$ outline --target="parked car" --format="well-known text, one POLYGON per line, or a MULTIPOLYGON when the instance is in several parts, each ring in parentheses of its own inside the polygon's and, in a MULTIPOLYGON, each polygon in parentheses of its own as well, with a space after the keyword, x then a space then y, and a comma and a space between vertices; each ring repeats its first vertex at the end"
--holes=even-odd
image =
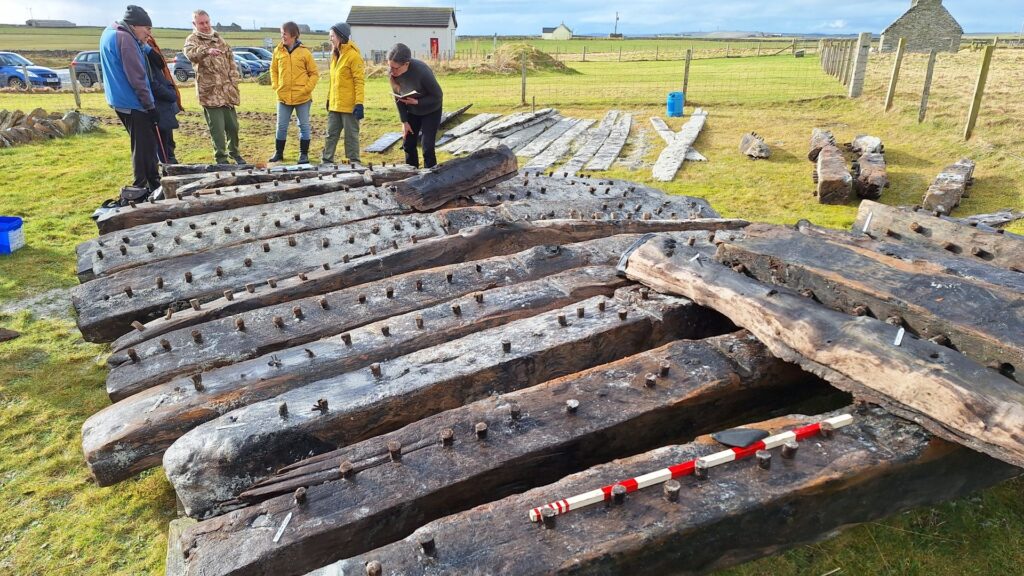
POLYGON ((255 55, 249 52, 245 52, 235 51, 234 53, 237 57, 241 57, 253 70, 256 75, 262 74, 264 72, 269 70, 271 63, 260 59, 255 55))
POLYGON ((183 53, 177 53, 173 61, 173 74, 179 82, 185 82, 191 78, 195 78, 196 74, 192 64, 183 53))
POLYGON ((265 48, 257 47, 235 47, 231 49, 236 52, 248 52, 253 54, 261 60, 269 62, 273 60, 273 53, 265 48))
POLYGON ((48 87, 58 89, 62 86, 57 72, 49 68, 38 66, 18 54, 11 52, 0 52, 0 76, 6 76, 6 86, 18 88, 23 88, 29 84, 39 87, 48 87), (27 70, 28 78, 26 79, 23 70, 27 70))
POLYGON ((247 60, 235 53, 234 58, 240 74, 242 78, 248 78, 254 76, 256 73, 252 64, 247 60))
POLYGON ((94 50, 92 51, 83 51, 78 53, 70 64, 70 72, 81 86, 88 88, 102 81, 102 71, 99 52, 94 50))

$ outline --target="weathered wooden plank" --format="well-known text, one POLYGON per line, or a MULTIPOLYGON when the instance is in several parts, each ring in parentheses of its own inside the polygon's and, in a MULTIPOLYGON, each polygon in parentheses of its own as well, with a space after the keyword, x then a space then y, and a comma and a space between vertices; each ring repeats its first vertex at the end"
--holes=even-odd
POLYGON ((696 140, 706 121, 707 113, 700 108, 697 108, 670 144, 660 154, 652 169, 652 177, 659 181, 671 181, 683 163, 687 152, 696 140))
POLYGON ((176 197, 178 188, 193 182, 203 179, 206 176, 203 174, 188 174, 172 176, 165 175, 161 177, 160 184, 165 198, 172 198, 176 197))
POLYGON ((495 398, 490 398, 438 414, 398 430, 301 463, 243 494, 242 501, 269 500, 196 525, 179 546, 187 549, 190 572, 226 574, 258 569, 273 572, 309 570, 368 551, 407 536, 426 521, 551 482, 582 469, 735 424, 742 424, 823 388, 799 383, 802 373, 770 356, 753 338, 737 334, 697 341, 680 341, 606 365, 495 398), (252 521, 262 515, 278 518, 293 513, 286 536, 274 545, 252 521), (388 462, 382 453, 390 440, 402 443, 404 455, 399 463, 388 462), (452 446, 440 446, 438 431, 449 427, 457 432, 452 446), (481 421, 490 426, 485 440, 474 439, 472 426, 481 421), (358 472, 342 481, 338 465, 348 460, 358 472), (297 504, 291 494, 301 485, 308 491, 305 503, 297 504), (564 408, 569 398, 580 403, 577 412, 569 415, 564 408), (646 373, 658 373, 656 386, 644 386, 646 373), (414 516, 402 512, 409 508, 417 510, 414 516), (509 414, 513 407, 519 411, 515 419, 509 414))
POLYGON ((632 114, 626 113, 622 113, 610 131, 608 137, 592 158, 586 165, 586 170, 608 170, 621 151, 625 144, 629 134, 632 124, 632 114))
POLYGON ((819 128, 813 128, 809 147, 808 160, 812 162, 817 162, 819 154, 822 148, 828 145, 836 146, 836 142, 831 131, 819 128))
POLYGON ((570 128, 524 166, 524 169, 531 170, 545 170, 554 164, 569 151, 572 142, 582 134, 596 122, 592 119, 582 119, 570 128))
POLYGON ((797 363, 840 388, 920 422, 935 434, 1019 466, 1024 463, 1024 387, 959 353, 929 341, 917 339, 899 328, 869 317, 851 317, 816 304, 786 288, 771 288, 713 261, 702 262, 692 248, 654 237, 632 252, 624 268, 627 275, 653 287, 692 298, 696 303, 714 308, 758 337, 777 357, 797 363))
MULTIPOLYGON (((707 481, 681 475, 679 499, 670 502, 659 485, 627 494, 623 505, 594 506, 556 517, 554 529, 545 529, 526 520, 530 508, 723 449, 708 436, 689 444, 667 447, 595 467, 545 486, 426 524, 403 540, 314 572, 316 576, 364 575, 368 561, 380 564, 383 574, 465 574, 490 573, 517 576, 552 574, 704 574, 804 543, 813 543, 844 527, 875 520, 912 508, 963 496, 1018 475, 1020 471, 1001 462, 930 437, 915 425, 876 409, 857 413, 854 424, 836 431, 832 438, 802 442, 794 459, 784 459, 774 450, 770 469, 762 471, 752 459, 714 467, 707 481), (430 536, 435 551, 425 555, 420 541, 430 536)), ((818 420, 804 415, 749 424, 757 428, 779 433, 818 420)), ((270 541, 283 518, 276 513, 263 518, 263 537, 270 541)), ((320 491, 311 488, 306 499, 315 508, 320 491)), ((413 455, 395 471, 415 466, 413 455)), ((185 538, 199 534, 197 525, 185 538)))
POLYGON ((599 125, 589 130, 586 139, 572 157, 560 169, 570 174, 574 174, 582 169, 586 163, 590 161, 608 138, 620 113, 616 110, 610 110, 605 115, 599 125))
MULTIPOLYGON (((199 310, 186 309, 176 313, 164 324, 160 321, 149 324, 162 330, 182 328, 212 319, 345 288, 416 270, 509 254, 542 244, 566 244, 621 234, 640 234, 653 232, 741 228, 747 222, 739 220, 635 220, 558 220, 506 223, 466 230, 451 235, 427 239, 410 246, 356 259, 347 264, 332 266, 330 270, 316 270, 308 273, 305 281, 295 277, 282 278, 272 287, 268 283, 253 285, 251 290, 236 292, 231 299, 221 298, 203 304, 199 310)), ((119 327, 95 322, 88 329, 101 337, 109 333, 115 338, 119 327)), ((110 319, 129 322, 132 316, 110 319)), ((122 305, 131 303, 123 299, 122 305)))
POLYGON ((213 172, 221 172, 235 170, 244 170, 253 168, 253 165, 221 164, 165 164, 161 166, 161 175, 166 176, 191 175, 208 173, 213 172))
POLYGON ((972 226, 987 226, 993 228, 998 228, 1010 223, 1024 218, 1024 212, 1017 212, 1009 208, 1007 208, 996 212, 983 214, 978 214, 954 219, 955 221, 972 226))
POLYGON ((482 186, 496 183, 515 175, 518 168, 518 163, 513 151, 504 145, 496 148, 480 150, 467 157, 454 159, 435 166, 425 173, 394 183, 391 188, 397 202, 422 211, 433 209, 459 197, 472 195, 482 186))
POLYGON ((462 137, 471 133, 501 116, 500 114, 492 113, 483 113, 475 116, 453 128, 444 134, 456 138, 462 137))
POLYGON ((973 181, 975 161, 965 158, 945 168, 936 178, 925 193, 922 202, 922 206, 929 211, 948 215, 955 207, 959 205, 962 198, 967 196, 967 189, 973 181))
POLYGON ((525 146, 516 151, 518 156, 533 157, 540 153, 581 120, 574 118, 561 118, 556 124, 548 128, 531 142, 525 146))
POLYGON ((177 257, 245 243, 330 227, 376 217, 410 212, 408 208, 399 205, 390 191, 382 188, 367 186, 326 193, 316 196, 278 202, 272 208, 264 205, 249 206, 220 213, 207 214, 149 224, 106 234, 82 243, 76 249, 78 257, 77 271, 80 281, 87 281, 101 275, 177 257))
POLYGON ((557 112, 557 110, 550 108, 544 108, 536 111, 516 113, 490 123, 482 127, 480 131, 492 134, 494 137, 501 138, 505 137, 517 130, 537 122, 539 120, 557 112))
POLYGON ((526 283, 477 292, 472 299, 461 297, 418 310, 394 316, 347 331, 344 336, 335 336, 263 355, 250 360, 201 374, 201 390, 195 390, 195 375, 175 379, 127 398, 92 415, 82 427, 83 451, 90 470, 99 485, 110 485, 159 464, 164 451, 175 439, 196 426, 229 411, 276 396, 326 378, 330 378, 402 355, 557 308, 597 295, 611 296, 614 290, 625 283, 611 266, 576 269, 526 283), (459 306, 460 314, 453 314, 453 306, 459 306))
POLYGON ((379 185, 415 175, 417 171, 411 167, 399 165, 395 166, 370 168, 363 174, 351 174, 326 177, 322 182, 318 178, 309 182, 287 183, 287 175, 282 175, 283 184, 277 186, 259 184, 231 189, 218 189, 210 193, 199 196, 192 195, 182 199, 172 199, 140 204, 135 207, 117 208, 100 217, 97 223, 101 235, 107 233, 144 224, 249 206, 311 196, 339 190, 347 186, 379 185))
POLYGON ((740 153, 752 159, 766 159, 770 157, 770 150, 762 137, 753 132, 743 134, 739 146, 740 153))
POLYGON ((655 131, 662 139, 666 144, 670 144, 676 137, 676 132, 671 129, 661 117, 650 117, 649 119, 651 124, 655 131))
POLYGON ((859 155, 873 153, 884 154, 884 146, 880 138, 868 135, 858 135, 847 145, 847 149, 859 155))
POLYGON ((819 150, 814 177, 816 184, 815 193, 820 204, 845 204, 849 202, 853 189, 853 178, 847 168, 845 159, 841 151, 834 145, 825 145, 819 150))
POLYGON ((322 176, 342 174, 363 174, 369 169, 361 165, 351 164, 336 164, 305 165, 300 169, 292 171, 284 171, 267 168, 260 170, 221 172, 209 174, 201 179, 178 188, 176 196, 180 198, 221 188, 262 184, 273 184, 280 181, 292 181, 296 178, 307 179, 318 178, 322 176))
POLYGON ((926 212, 889 206, 864 199, 860 205, 853 227, 856 232, 865 233, 877 238, 886 238, 916 244, 923 244, 955 254, 968 254, 991 264, 1019 272, 1024 272, 1024 237, 986 230, 935 217, 926 212))
POLYGON ((544 118, 539 121, 500 139, 501 144, 508 147, 518 154, 518 150, 530 144, 539 136, 562 119, 560 115, 555 114, 544 118))
POLYGON ((393 145, 402 140, 403 136, 402 132, 389 132, 384 134, 364 149, 365 152, 370 153, 383 153, 390 149, 393 145))
POLYGON ((868 152, 861 155, 853 165, 853 187, 857 197, 864 199, 877 199, 881 196, 882 190, 889 187, 885 158, 881 153, 868 152))
MULTIPOLYGON (((891 320, 921 338, 937 338, 979 363, 988 366, 1024 366, 1024 304, 1018 291, 1000 289, 990 284, 937 274, 932 262, 906 262, 882 254, 859 252, 817 236, 806 235, 786 227, 756 224, 737 232, 715 237, 721 239, 715 259, 730 266, 741 266, 744 272, 763 282, 785 286, 810 296, 830 308, 852 314, 891 320)), ((1013 372, 1005 372, 1006 377, 1014 378, 1013 372)))
POLYGON ((518 321, 381 363, 377 370, 360 370, 324 380, 236 410, 195 428, 178 439, 165 453, 163 466, 188 514, 200 517, 267 475, 269 471, 316 453, 324 452, 396 429, 427 416, 498 393, 505 393, 622 358, 662 344, 693 327, 695 308, 686 300, 652 294, 651 300, 635 301, 626 294, 611 300, 604 297, 591 298, 562 309, 518 321), (328 403, 328 411, 309 411, 321 398, 328 403), (279 416, 280 403, 290 406, 287 419, 279 416), (566 325, 559 326, 558 314, 566 315, 566 325), (576 317, 576 308, 584 307, 584 318, 576 317), (510 341, 507 353, 501 341, 510 341))

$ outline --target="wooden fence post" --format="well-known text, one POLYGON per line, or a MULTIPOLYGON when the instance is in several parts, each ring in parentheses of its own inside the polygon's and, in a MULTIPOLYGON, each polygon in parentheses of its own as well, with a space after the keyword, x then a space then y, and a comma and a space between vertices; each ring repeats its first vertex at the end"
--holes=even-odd
POLYGON ((863 87, 871 45, 871 32, 866 32, 859 35, 857 43, 854 63, 852 69, 852 75, 849 85, 849 90, 848 94, 850 98, 855 98, 860 97, 863 91, 863 87))
POLYGON ((932 49, 929 55, 921 98, 918 121, 920 124, 925 119, 933 73, 937 55, 937 49, 932 49))
POLYGON ((685 57, 684 72, 683 84, 683 88, 684 96, 687 92, 688 88, 688 83, 692 53, 692 49, 687 49, 685 57))
POLYGON ((81 103, 79 89, 76 76, 75 70, 73 67, 69 67, 69 73, 71 86, 75 100, 76 104, 76 110, 81 110, 81 103))
POLYGON ((521 104, 526 105, 527 72, 526 55, 524 52, 521 57, 521 104))
POLYGON ((884 109, 887 113, 892 108, 893 100, 899 77, 900 69, 906 46, 906 39, 901 37, 899 40, 887 93, 885 98, 884 109))
POLYGON ((621 44, 618 50, 618 61, 621 62, 622 58, 622 49, 621 44))
POLYGON ((969 110, 967 123, 964 132, 964 139, 968 140, 971 138, 981 106, 984 90, 995 46, 985 46, 982 64, 979 73, 972 102, 969 110))
POLYGON ((582 57, 582 61, 586 63, 586 59, 587 49, 585 44, 583 47, 582 57))

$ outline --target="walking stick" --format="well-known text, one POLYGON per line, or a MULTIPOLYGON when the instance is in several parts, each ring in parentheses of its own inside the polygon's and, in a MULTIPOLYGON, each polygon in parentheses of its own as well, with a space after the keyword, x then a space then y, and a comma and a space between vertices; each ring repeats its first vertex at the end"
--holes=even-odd
POLYGON ((154 124, 154 129, 155 129, 158 140, 159 149, 161 153, 162 157, 162 162, 167 164, 168 158, 164 146, 162 139, 162 135, 158 126, 154 124))

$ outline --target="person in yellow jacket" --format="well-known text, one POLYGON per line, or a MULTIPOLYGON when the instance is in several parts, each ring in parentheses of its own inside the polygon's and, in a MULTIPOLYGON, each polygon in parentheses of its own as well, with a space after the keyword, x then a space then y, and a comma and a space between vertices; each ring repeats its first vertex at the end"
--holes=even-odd
POLYGON ((322 156, 322 163, 334 163, 334 154, 341 131, 344 130, 345 157, 351 162, 360 162, 359 131, 359 124, 363 116, 365 65, 358 48, 350 39, 351 29, 347 23, 340 22, 330 28, 329 37, 333 50, 330 68, 330 84, 327 103, 328 117, 327 135, 322 156))
POLYGON ((288 125, 294 110, 299 125, 300 137, 300 153, 298 164, 308 164, 308 154, 311 136, 310 123, 310 110, 312 103, 312 93, 318 81, 319 73, 311 51, 299 41, 300 31, 296 23, 289 21, 281 25, 281 42, 274 51, 271 67, 271 84, 278 97, 277 116, 276 153, 268 162, 279 162, 284 159, 283 155, 286 142, 288 125))

